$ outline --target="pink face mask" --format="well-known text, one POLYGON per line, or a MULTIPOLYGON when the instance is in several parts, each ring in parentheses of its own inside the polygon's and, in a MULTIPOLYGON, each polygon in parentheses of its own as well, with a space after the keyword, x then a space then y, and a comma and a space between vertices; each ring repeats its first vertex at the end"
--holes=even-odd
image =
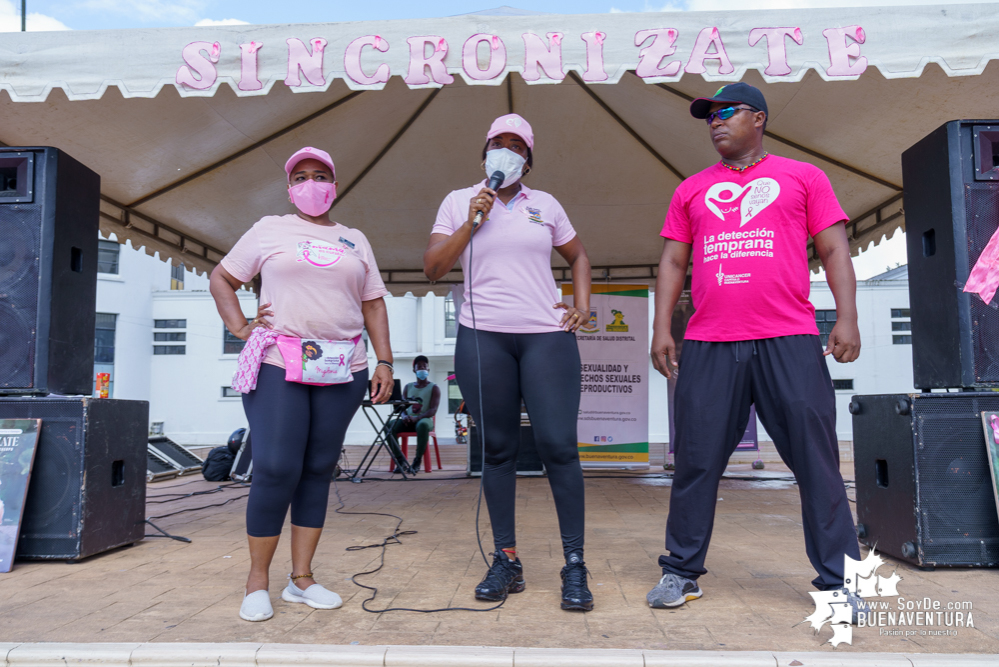
POLYGON ((327 182, 318 182, 314 180, 307 180, 289 188, 289 193, 292 201, 301 212, 312 217, 320 216, 328 211, 336 198, 335 184, 327 182))

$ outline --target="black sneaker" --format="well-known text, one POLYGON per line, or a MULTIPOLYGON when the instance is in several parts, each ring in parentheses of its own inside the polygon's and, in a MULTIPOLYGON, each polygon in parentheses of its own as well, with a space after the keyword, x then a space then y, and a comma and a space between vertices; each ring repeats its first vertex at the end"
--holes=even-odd
POLYGON ((589 611, 593 609, 593 597, 587 585, 587 578, 588 572, 581 554, 571 553, 567 559, 567 564, 561 569, 562 587, 562 595, 561 606, 562 610, 589 611))
POLYGON ((522 564, 518 559, 511 561, 506 554, 498 550, 494 554, 494 561, 488 572, 475 590, 475 599, 490 601, 498 601, 505 600, 508 594, 522 592, 525 588, 522 564))

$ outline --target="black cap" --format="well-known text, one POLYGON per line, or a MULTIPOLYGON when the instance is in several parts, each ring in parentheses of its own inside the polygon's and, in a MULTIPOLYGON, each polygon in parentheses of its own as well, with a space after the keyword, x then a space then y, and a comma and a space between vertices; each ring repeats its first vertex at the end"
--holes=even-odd
POLYGON ((764 96, 760 90, 748 84, 741 82, 720 87, 713 97, 695 99, 690 106, 690 112, 693 117, 700 119, 707 119, 712 103, 742 103, 764 112, 769 116, 767 105, 764 96))

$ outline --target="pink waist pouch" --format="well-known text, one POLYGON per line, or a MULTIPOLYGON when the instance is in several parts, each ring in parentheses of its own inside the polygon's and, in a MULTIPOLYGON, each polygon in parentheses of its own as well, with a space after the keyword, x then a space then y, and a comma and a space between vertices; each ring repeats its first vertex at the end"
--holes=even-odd
POLYGON ((360 340, 360 335, 351 340, 343 341, 335 341, 316 339, 307 339, 282 335, 277 337, 277 347, 285 363, 286 381, 312 385, 327 385, 347 383, 354 380, 349 367, 357 344, 360 340))

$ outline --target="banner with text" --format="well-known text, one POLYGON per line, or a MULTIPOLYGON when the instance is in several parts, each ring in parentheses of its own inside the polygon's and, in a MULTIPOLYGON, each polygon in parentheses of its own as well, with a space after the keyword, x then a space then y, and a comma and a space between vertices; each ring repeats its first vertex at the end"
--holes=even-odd
MULTIPOLYGON (((584 467, 648 467, 649 459, 648 432, 648 375, 649 371, 648 312, 649 287, 645 285, 617 284, 593 284, 591 294, 589 319, 577 332, 582 369, 582 390, 577 428, 581 462, 584 467)), ((566 303, 573 304, 573 289, 571 284, 563 284, 562 291, 566 303)))

